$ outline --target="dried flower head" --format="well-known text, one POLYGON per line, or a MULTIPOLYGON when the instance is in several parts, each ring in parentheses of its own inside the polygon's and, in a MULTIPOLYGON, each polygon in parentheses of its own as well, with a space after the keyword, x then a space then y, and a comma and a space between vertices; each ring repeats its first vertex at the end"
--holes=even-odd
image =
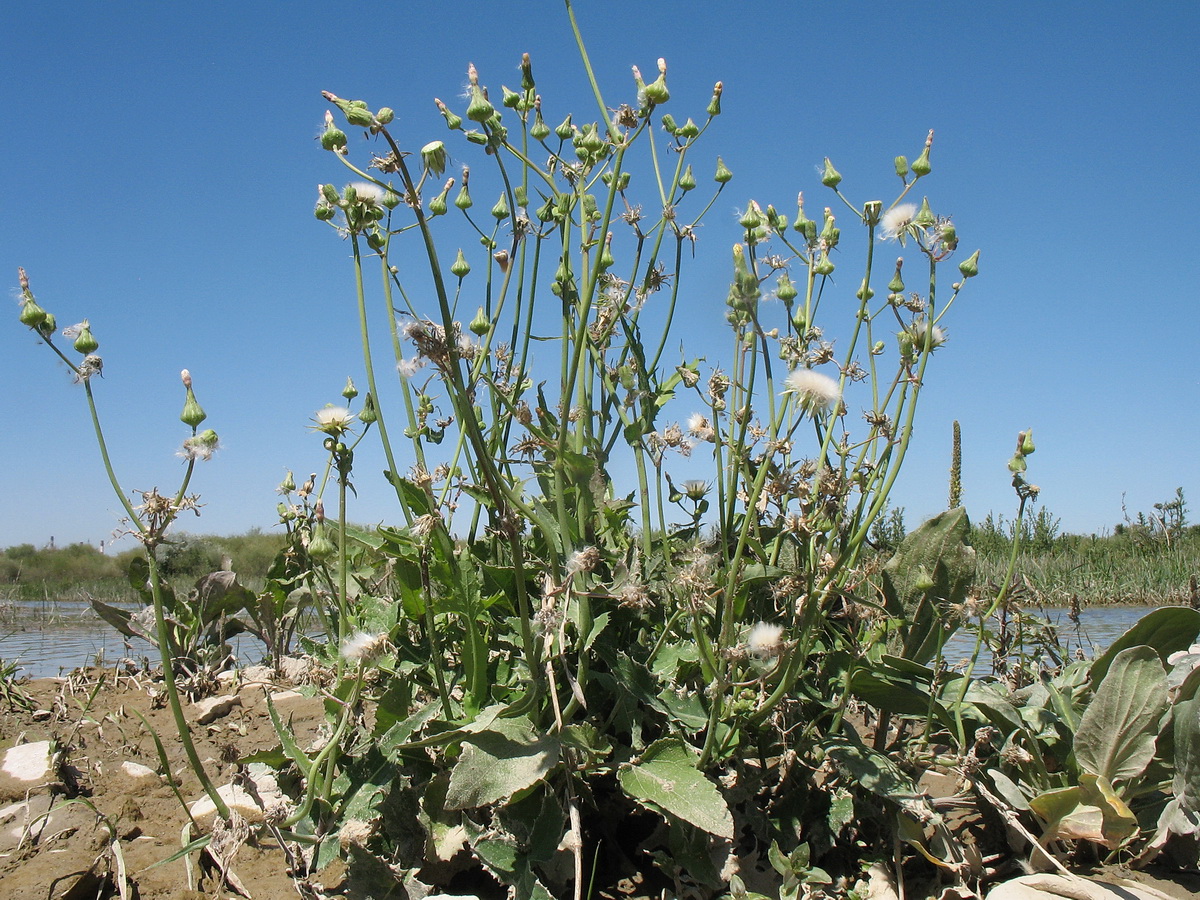
POLYGON ((383 653, 387 646, 387 635, 382 633, 374 634, 363 631, 356 631, 346 638, 341 645, 341 655, 348 663, 369 663, 383 653))
POLYGON ((714 439, 715 433, 714 429, 709 419, 701 413, 698 412, 691 415, 688 420, 687 427, 688 433, 694 437, 702 441, 710 441, 714 439))
POLYGON ((776 657, 783 651, 783 628, 779 625, 760 621, 753 626, 748 635, 746 641, 747 650, 757 657, 767 659, 776 657))
POLYGON ((881 241, 898 240, 903 245, 905 236, 917 213, 917 206, 913 203, 905 203, 896 205, 883 214, 880 224, 878 236, 881 241))

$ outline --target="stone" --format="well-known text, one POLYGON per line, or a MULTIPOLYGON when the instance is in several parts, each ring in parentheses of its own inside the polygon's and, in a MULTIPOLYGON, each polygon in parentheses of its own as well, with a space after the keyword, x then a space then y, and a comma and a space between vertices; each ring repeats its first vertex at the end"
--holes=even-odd
MULTIPOLYGON (((238 785, 227 784, 218 788, 217 792, 231 811, 237 811, 248 823, 255 824, 262 822, 264 818, 264 810, 250 793, 238 785)), ((217 814, 215 803, 206 793, 189 805, 189 810, 193 818, 205 829, 210 827, 217 814)))
POLYGON ((130 761, 126 761, 121 764, 121 769, 124 774, 135 779, 151 778, 158 779, 158 774, 154 769, 142 764, 130 761))
POLYGON ((23 799, 28 793, 59 784, 58 773, 59 754, 55 752, 49 739, 19 745, 4 751, 0 766, 0 801, 23 799))
POLYGON ((0 853, 7 853, 15 849, 24 842, 36 841, 46 826, 53 799, 50 795, 46 794, 12 804, 0 809, 0 853))
POLYGON ((1051 874, 1033 874, 1019 877, 999 884, 987 893, 987 900, 1075 900, 1171 900, 1171 896, 1153 887, 1122 879, 1120 885, 1071 875, 1051 874))
POLYGON ((206 725, 226 716, 236 707, 241 706, 241 698, 236 695, 226 695, 203 699, 191 705, 194 717, 194 722, 198 725, 206 725))

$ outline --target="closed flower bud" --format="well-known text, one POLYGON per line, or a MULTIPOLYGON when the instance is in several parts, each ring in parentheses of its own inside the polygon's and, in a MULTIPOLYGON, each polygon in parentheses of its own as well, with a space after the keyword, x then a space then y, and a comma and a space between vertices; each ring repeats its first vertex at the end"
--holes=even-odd
POLYGON ((666 84, 665 75, 667 67, 664 59, 660 58, 658 61, 659 77, 653 82, 645 86, 645 96, 647 101, 654 104, 662 104, 667 102, 670 98, 670 94, 666 84))
POLYGON ((358 396, 358 391, 353 382, 352 378, 348 377, 345 387, 343 388, 342 395, 346 400, 351 400, 358 396))
POLYGON ((507 108, 515 109, 521 101, 521 95, 511 90, 506 86, 502 86, 502 105, 507 108))
POLYGON ((755 201, 751 200, 748 204, 746 210, 738 219, 739 224, 749 232, 766 224, 766 221, 762 214, 761 209, 755 201))
POLYGON ((970 278, 976 276, 978 273, 979 250, 977 250, 967 259, 962 261, 959 265, 959 269, 964 278, 970 278))
POLYGON ((359 421, 365 425, 369 425, 378 420, 378 410, 372 394, 369 391, 365 396, 363 406, 358 415, 359 421))
POLYGON ((822 184, 828 187, 835 189, 840 184, 842 177, 833 166, 830 159, 827 156, 824 161, 825 166, 822 178, 822 184))
POLYGON ((872 227, 878 224, 881 218, 882 212, 882 201, 869 201, 864 206, 863 218, 865 223, 868 227, 872 227))
POLYGON ((478 308, 476 315, 469 324, 469 328, 472 333, 478 336, 486 335, 491 326, 490 321, 485 312, 482 306, 478 308))
POLYGON ((611 251, 612 232, 609 232, 604 243, 599 262, 601 270, 606 271, 615 264, 615 259, 611 251))
POLYGON ((933 227, 936 223, 936 218, 932 212, 927 197, 924 197, 921 205, 913 218, 914 224, 926 228, 933 227))
POLYGON ((98 342, 94 337, 91 331, 89 322, 85 319, 79 326, 78 335, 73 343, 73 347, 76 351, 86 355, 94 352, 98 347, 98 342))
POLYGON ((718 157, 716 171, 713 179, 718 183, 723 185, 729 182, 732 178, 733 174, 723 161, 722 157, 718 157))
POLYGON ((289 470, 285 478, 280 484, 277 489, 277 493, 286 495, 296 490, 296 485, 293 472, 289 470))
POLYGON ((348 123, 360 127, 369 127, 375 124, 375 119, 371 112, 367 109, 357 106, 349 106, 344 111, 348 123))
POLYGON ((450 267, 451 273, 460 279, 466 276, 470 271, 470 266, 463 253, 461 247, 458 251, 457 256, 454 262, 450 267))
POLYGON ((918 159, 912 162, 911 166, 911 170, 918 178, 929 174, 931 170, 930 158, 930 151, 934 134, 933 130, 930 130, 927 137, 924 148, 918 159))
POLYGON ((661 123, 664 130, 673 135, 677 134, 679 128, 673 116, 669 113, 662 116, 661 123))
POLYGON ((208 417, 198 402, 194 394, 189 371, 185 368, 181 373, 181 377, 185 386, 185 403, 180 418, 183 423, 194 429, 208 417))
POLYGON ((452 111, 439 99, 435 99, 435 103, 439 111, 442 115, 447 125, 450 130, 459 130, 462 125, 462 118, 452 111))
POLYGON ((826 248, 832 248, 836 246, 840 239, 840 229, 835 227, 836 218, 828 207, 824 209, 824 226, 819 236, 821 240, 825 244, 826 248))
POLYGON ((495 113, 495 109, 488 100, 482 88, 477 84, 472 84, 469 89, 470 99, 466 112, 466 116, 469 120, 480 123, 486 123, 495 113))
POLYGON ((692 191, 696 186, 696 179, 695 179, 692 166, 688 165, 679 180, 678 184, 681 190, 685 191, 692 191))
POLYGON ((898 294, 905 290, 905 286, 901 276, 901 271, 903 263, 903 258, 898 257, 894 276, 887 286, 890 292, 898 294))
POLYGON ((423 164, 433 177, 439 176, 446 170, 447 154, 444 142, 439 140, 430 142, 422 147, 421 154, 423 164))
POLYGON ((835 267, 830 259, 827 251, 823 250, 820 256, 813 267, 813 271, 817 274, 823 276, 828 276, 834 271, 835 267))
POLYGON ((544 121, 539 110, 536 114, 534 121, 530 128, 530 134, 535 140, 542 141, 551 134, 549 126, 544 121))
POLYGON ((792 226, 794 230, 803 234, 807 242, 812 243, 817 239, 817 228, 815 222, 807 217, 804 210, 803 193, 798 194, 798 210, 796 218, 792 226))
POLYGON ((430 200, 428 206, 429 215, 433 217, 444 215, 448 209, 447 200, 450 187, 453 183, 452 178, 443 188, 441 192, 430 200))
POLYGON ((328 221, 335 217, 336 210, 330 205, 323 202, 318 202, 314 208, 314 216, 321 221, 328 221))
POLYGON ((493 207, 491 211, 492 216, 498 220, 503 220, 509 216, 509 210, 506 195, 502 193, 497 202, 493 207))
POLYGON ((23 324, 31 328, 36 328, 45 322, 47 315, 46 311, 40 307, 30 294, 27 294, 22 304, 19 316, 19 321, 23 324))
POLYGON ((571 138, 574 132, 574 128, 571 121, 572 116, 568 114, 561 124, 555 130, 555 134, 562 140, 567 140, 571 138))
POLYGON ((721 98, 723 91, 723 83, 719 81, 715 84, 712 97, 706 111, 707 115, 711 117, 718 116, 721 112, 721 98))
POLYGON ((342 131, 335 127, 330 127, 323 132, 320 139, 322 148, 329 151, 337 151, 346 147, 348 142, 347 135, 342 131))
POLYGON ((1032 437, 1032 429, 1021 432, 1020 449, 1021 454, 1025 456, 1031 455, 1036 450, 1032 437))
POLYGON ((474 204, 469 193, 468 185, 465 179, 453 204, 461 210, 467 210, 474 204))
POLYGON ((895 157, 895 171, 899 177, 904 178, 908 175, 909 169, 909 164, 906 156, 901 155, 895 157))
POLYGON ((313 525, 307 549, 310 557, 319 562, 328 559, 336 553, 336 548, 326 533, 326 527, 322 521, 313 525))
POLYGON ((792 302, 798 295, 798 291, 787 272, 780 273, 775 292, 776 296, 787 305, 790 306, 792 302))
POLYGON ((700 128, 690 116, 681 128, 677 131, 677 135, 689 139, 697 137, 700 132, 700 128))
POLYGON ((37 329, 44 339, 48 340, 52 338, 57 328, 56 317, 51 313, 47 312, 45 317, 37 329))

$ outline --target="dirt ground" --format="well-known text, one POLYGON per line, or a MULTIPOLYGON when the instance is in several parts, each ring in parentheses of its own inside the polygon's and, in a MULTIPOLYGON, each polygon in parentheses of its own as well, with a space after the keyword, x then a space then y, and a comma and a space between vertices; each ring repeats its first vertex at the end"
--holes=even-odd
MULTIPOLYGON (((121 675, 93 670, 58 679, 42 679, 22 686, 34 699, 34 710, 0 712, 0 754, 13 747, 47 739, 60 755, 57 768, 44 782, 22 783, 0 776, 0 899, 5 900, 136 900, 167 900, 251 896, 259 900, 356 896, 355 886, 346 884, 340 861, 304 880, 288 875, 294 861, 269 834, 243 843, 230 864, 243 893, 238 894, 198 852, 182 855, 188 817, 164 775, 152 731, 160 737, 182 796, 190 802, 204 796, 188 765, 160 684, 145 675, 121 675)), ((279 744, 264 698, 264 690, 275 691, 276 707, 303 747, 317 739, 325 721, 321 697, 294 691, 291 683, 262 684, 268 675, 241 675, 235 680, 208 686, 207 694, 230 698, 208 723, 193 727, 198 752, 216 785, 233 783, 244 771, 236 761, 279 744)), ((1142 873, 1119 873, 1153 885, 1169 897, 1200 897, 1200 879, 1155 880, 1142 873)), ((202 707, 193 705, 188 711, 193 723, 202 718, 202 707)))

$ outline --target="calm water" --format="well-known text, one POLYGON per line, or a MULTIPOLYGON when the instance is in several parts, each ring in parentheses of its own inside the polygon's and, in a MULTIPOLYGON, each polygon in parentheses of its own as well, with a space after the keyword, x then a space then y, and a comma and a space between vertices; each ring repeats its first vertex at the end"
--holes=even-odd
MULTIPOLYGON (((5 663, 19 663, 21 674, 34 678, 56 676, 96 662, 99 656, 104 665, 112 666, 124 656, 140 661, 144 656, 157 661, 157 650, 142 640, 132 639, 126 645, 126 639, 99 618, 85 600, 19 601, 0 600, 0 659, 5 663)), ((261 643, 249 636, 239 635, 231 639, 231 647, 243 662, 254 663, 261 661, 263 650, 261 643)), ((126 609, 137 610, 137 605, 126 605, 126 609)))
MULTIPOLYGON (((53 676, 96 661, 99 654, 108 666, 125 656, 139 660, 145 656, 156 658, 156 651, 143 641, 133 640, 127 645, 122 636, 99 619, 85 601, 60 600, 44 602, 0 601, 0 660, 20 663, 21 673, 34 677, 53 676)), ((1102 607, 1083 610, 1079 628, 1069 621, 1066 610, 1049 610, 1047 617, 1058 629, 1060 640, 1070 655, 1080 646, 1088 657, 1100 652, 1151 609, 1144 606, 1129 607, 1102 607)), ((950 664, 969 656, 974 646, 974 636, 959 633, 946 646, 945 655, 950 664)), ((248 636, 240 636, 231 643, 243 662, 260 662, 263 646, 248 636)))

